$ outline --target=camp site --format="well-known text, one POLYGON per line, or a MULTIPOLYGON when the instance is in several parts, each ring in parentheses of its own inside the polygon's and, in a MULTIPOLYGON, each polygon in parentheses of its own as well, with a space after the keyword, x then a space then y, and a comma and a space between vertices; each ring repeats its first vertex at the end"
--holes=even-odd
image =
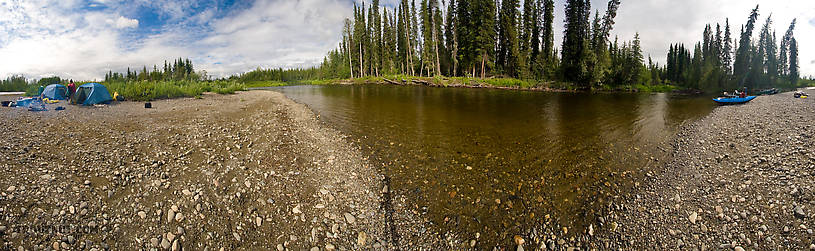
POLYGON ((815 0, 728 0, 684 1, 576 0, 287 0, 207 1, 0 0, 0 250, 575 250, 815 250, 815 97, 815 0))

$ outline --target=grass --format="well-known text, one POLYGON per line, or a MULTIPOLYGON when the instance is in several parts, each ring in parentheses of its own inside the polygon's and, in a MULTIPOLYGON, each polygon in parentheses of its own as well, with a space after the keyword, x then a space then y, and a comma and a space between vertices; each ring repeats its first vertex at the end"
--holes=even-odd
POLYGON ((245 87, 248 88, 273 87, 276 87, 289 85, 288 83, 277 81, 249 81, 244 83, 245 87))
POLYGON ((140 101, 149 101, 159 99, 163 99, 185 97, 199 97, 205 92, 214 92, 220 94, 230 94, 246 89, 245 85, 241 83, 233 81, 202 81, 183 80, 179 81, 131 81, 127 82, 121 81, 116 81, 103 83, 111 94, 118 93, 127 100, 140 101))
POLYGON ((680 88, 670 85, 646 85, 638 84, 633 86, 632 85, 632 89, 635 89, 640 92, 671 92, 680 88))

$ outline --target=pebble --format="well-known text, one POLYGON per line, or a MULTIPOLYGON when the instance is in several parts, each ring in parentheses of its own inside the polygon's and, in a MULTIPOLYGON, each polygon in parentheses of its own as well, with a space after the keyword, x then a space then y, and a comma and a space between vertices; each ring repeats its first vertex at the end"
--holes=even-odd
POLYGON ((689 219, 692 224, 695 224, 698 216, 697 212, 693 212, 689 215, 689 219))
POLYGON ((292 211, 295 214, 300 214, 303 212, 300 210, 300 206, 299 204, 293 208, 292 211))
POLYGON ((515 244, 518 246, 522 246, 525 242, 525 241, 521 236, 517 235, 515 235, 513 239, 514 239, 515 244))
POLYGON ((171 247, 171 243, 165 238, 163 238, 160 245, 161 245, 161 248, 167 250, 165 249, 169 249, 171 247))
POLYGON ((806 218, 806 215, 802 207, 800 206, 796 206, 794 210, 795 216, 801 218, 806 218))
POLYGON ((170 242, 174 241, 176 237, 175 235, 169 232, 167 233, 166 234, 166 239, 170 242))
POLYGON ((361 231, 360 231, 358 235, 357 242, 358 246, 363 247, 366 245, 367 241, 367 235, 365 232, 361 231))
POLYGON ((141 219, 145 219, 146 217, 146 213, 144 211, 139 211, 137 214, 141 219))
POLYGON ((349 224, 354 224, 355 222, 355 218, 352 214, 348 213, 344 213, 344 216, 346 220, 348 223, 349 224))
POLYGON ((327 243, 325 246, 325 250, 330 251, 332 251, 336 249, 334 245, 330 243, 327 243))

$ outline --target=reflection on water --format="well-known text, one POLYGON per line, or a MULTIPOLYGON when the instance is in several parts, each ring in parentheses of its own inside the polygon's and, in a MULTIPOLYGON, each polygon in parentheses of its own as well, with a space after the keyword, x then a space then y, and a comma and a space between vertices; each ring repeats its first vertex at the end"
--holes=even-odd
POLYGON ((479 232, 484 240, 502 244, 509 243, 513 235, 543 224, 549 220, 563 226, 580 228, 588 220, 592 220, 597 209, 607 203, 609 197, 625 191, 636 171, 653 164, 663 153, 656 148, 671 137, 680 123, 706 116, 714 106, 708 99, 680 97, 667 94, 597 94, 551 93, 497 90, 378 85, 297 86, 278 89, 294 100, 306 104, 331 125, 359 140, 372 156, 386 166, 385 172, 391 179, 391 188, 398 196, 404 196, 443 231, 452 231, 469 237, 479 232))

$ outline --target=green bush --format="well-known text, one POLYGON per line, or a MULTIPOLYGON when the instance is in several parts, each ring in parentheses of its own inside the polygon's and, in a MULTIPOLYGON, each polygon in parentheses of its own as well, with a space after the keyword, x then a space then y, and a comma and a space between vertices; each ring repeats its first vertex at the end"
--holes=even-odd
POLYGON ((233 81, 201 81, 185 80, 177 81, 173 80, 171 81, 112 81, 103 83, 108 89, 111 94, 118 92, 118 94, 128 100, 141 101, 149 101, 159 99, 163 99, 183 97, 199 97, 205 92, 215 92, 221 94, 232 94, 237 91, 246 90, 243 84, 233 81))

